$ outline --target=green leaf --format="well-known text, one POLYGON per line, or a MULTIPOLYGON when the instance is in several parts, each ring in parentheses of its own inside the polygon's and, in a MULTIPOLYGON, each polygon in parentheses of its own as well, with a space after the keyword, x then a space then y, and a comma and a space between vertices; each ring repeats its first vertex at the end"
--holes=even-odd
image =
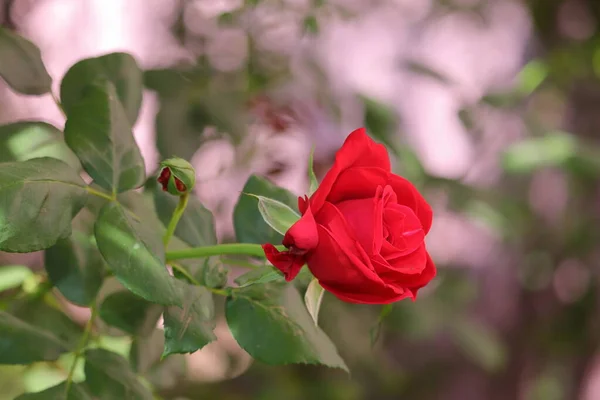
MULTIPOLYGON (((244 243, 280 243, 284 237, 265 222, 258 208, 258 198, 242 194, 239 199, 235 207, 233 217, 236 236, 238 241, 244 243)), ((297 213, 297 197, 285 189, 281 188, 258 176, 252 175, 246 183, 243 189, 243 193, 253 194, 257 196, 262 196, 277 200, 290 207, 297 213)))
POLYGON ((495 334, 495 333, 485 326, 470 320, 462 319, 459 321, 454 321, 451 332, 453 337, 457 344, 472 360, 483 368, 489 371, 497 371, 504 366, 506 359, 505 355, 506 353, 504 345, 495 334))
POLYGON ((7 311, 12 315, 22 321, 45 331, 50 332, 60 341, 70 348, 74 348, 79 342, 82 332, 81 327, 73 321, 66 315, 58 309, 49 305, 41 298, 35 298, 33 299, 26 299, 14 302, 7 311))
MULTIPOLYGON (((214 219, 212 213, 201 204, 195 196, 191 195, 186 208, 177 226, 174 234, 180 239, 193 247, 212 245, 217 243, 217 238, 214 223, 214 219)), ((157 214, 164 225, 167 226, 178 203, 178 198, 163 191, 157 187, 154 191, 154 201, 157 214)))
POLYGON ((111 82, 116 90, 116 95, 123 107, 128 120, 132 126, 137 119, 142 100, 143 74, 139 68, 135 59, 127 53, 111 53, 98 57, 85 59, 73 65, 66 73, 61 83, 61 102, 68 115, 85 96, 86 87, 91 83, 102 80, 111 82))
POLYGON ((243 349, 256 359, 268 364, 275 365, 295 363, 322 364, 331 367, 336 367, 348 371, 347 367, 339 355, 334 345, 324 332, 314 323, 304 305, 299 293, 293 286, 270 284, 266 285, 257 285, 233 291, 226 303, 226 318, 230 329, 234 337, 243 349))
POLYGON ((75 169, 80 169, 81 165, 74 153, 69 149, 62 138, 62 133, 59 129, 52 125, 44 122, 36 121, 22 121, 0 126, 0 162, 15 161, 25 161, 33 158, 50 157, 62 160, 75 169))
POLYGON ((314 153, 315 149, 316 148, 312 147, 309 158, 309 165, 308 169, 309 179, 309 191, 308 195, 311 196, 317 189, 319 185, 316 175, 314 171, 314 153))
POLYGON ((95 236, 99 250, 116 277, 129 290, 146 300, 164 305, 181 305, 180 294, 174 280, 169 274, 165 266, 165 258, 164 249, 159 233, 146 226, 143 221, 138 220, 124 209, 120 204, 112 202, 104 206, 95 225, 95 236))
POLYGON ((101 400, 128 399, 129 400, 153 400, 152 393, 138 380, 136 375, 131 369, 128 361, 118 354, 102 349, 94 349, 85 351, 85 368, 86 382, 91 394, 101 400))
POLYGON ((271 266, 263 266, 250 271, 242 275, 235 279, 235 283, 239 285, 240 287, 244 287, 256 284, 263 284, 275 281, 284 282, 285 280, 283 275, 280 271, 275 268, 271 266))
POLYGON ((278 201, 262 196, 255 196, 258 200, 258 208, 265 222, 276 231, 281 234, 284 235, 291 226, 300 219, 300 215, 286 205, 278 201))
POLYGON ((305 293, 305 297, 304 298, 307 309, 313 320, 316 326, 318 323, 318 317, 320 308, 325 291, 316 278, 314 278, 310 283, 305 293))
POLYGON ((68 300, 80 306, 88 306, 93 302, 102 284, 104 276, 104 260, 90 238, 80 231, 74 231, 71 237, 59 241, 45 252, 45 267, 51 281, 68 300))
POLYGON ((105 81, 86 87, 79 100, 68 112, 64 131, 65 141, 80 159, 85 170, 94 179, 94 183, 114 194, 122 192, 141 186, 145 179, 145 170, 144 161, 132 133, 132 128, 123 108, 117 97, 115 87, 110 83, 105 81))
POLYGON ((214 305, 212 295, 206 288, 182 283, 183 296, 185 300, 182 308, 173 306, 165 308, 164 319, 164 328, 165 340, 163 358, 174 353, 193 353, 216 339, 213 331, 215 327, 214 314, 214 305))
POLYGON ((390 149, 397 153, 397 146, 395 141, 396 131, 398 124, 396 112, 387 105, 383 104, 368 97, 362 96, 365 109, 365 125, 367 132, 377 140, 385 144, 390 149))
POLYGON ((21 162, 0 163, 0 250, 10 252, 31 252, 45 249, 55 244, 58 240, 68 237, 71 233, 71 221, 84 205, 87 197, 85 185, 78 173, 63 162, 52 158, 40 158, 21 162))
POLYGON ((40 361, 54 361, 58 359, 61 354, 69 351, 66 345, 59 340, 54 334, 27 323, 3 311, 0 311, 0 364, 28 364, 40 361))
POLYGON ((66 395, 66 382, 63 382, 58 385, 54 386, 42 391, 33 393, 26 393, 16 398, 15 400, 92 400, 92 398, 87 391, 84 384, 79 384, 75 383, 71 384, 68 395, 66 395))
POLYGON ((99 315, 106 323, 134 336, 148 336, 156 326, 162 312, 162 307, 154 304, 128 291, 119 291, 109 294, 103 301, 99 309, 99 315))
POLYGON ((52 80, 45 67, 38 47, 28 40, 14 33, 7 29, 0 27, 0 62, 0 75, 12 89, 20 93, 28 95, 41 95, 50 92, 52 80))
POLYGON ((371 346, 373 346, 379 339, 383 322, 388 315, 390 314, 393 309, 393 304, 385 304, 382 308, 379 315, 377 323, 371 328, 370 332, 371 346))
POLYGON ((562 132, 552 132, 542 137, 530 138, 517 143, 508 148, 504 153, 502 163, 505 170, 514 173, 527 173, 539 168, 554 166, 558 167, 563 165, 577 155, 578 147, 576 138, 569 134, 562 132))
POLYGON ((33 275, 31 269, 26 266, 18 265, 8 265, 0 267, 0 291, 17 288, 21 286, 25 280, 33 275))

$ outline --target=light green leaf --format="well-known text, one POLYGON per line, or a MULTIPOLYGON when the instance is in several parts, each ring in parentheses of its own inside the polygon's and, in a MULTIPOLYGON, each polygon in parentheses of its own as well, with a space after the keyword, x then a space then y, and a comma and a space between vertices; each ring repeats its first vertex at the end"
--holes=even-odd
POLYGON ((193 353, 216 339, 213 331, 215 327, 214 312, 214 306, 212 294, 205 287, 189 285, 185 283, 181 283, 184 300, 183 308, 176 307, 172 306, 165 309, 164 318, 164 328, 165 340, 163 357, 175 353, 193 353))
POLYGON ((148 336, 156 326, 162 312, 162 307, 152 303, 128 291, 117 291, 107 296, 103 301, 99 309, 99 316, 106 323, 134 336, 148 336))
POLYGON ((235 279, 235 283, 239 285, 240 287, 244 287, 256 284, 262 284, 271 282, 276 281, 284 282, 285 280, 283 275, 280 271, 275 268, 271 266, 264 266, 252 270, 242 275, 235 279))
POLYGON ((391 151, 398 152, 398 147, 395 140, 396 131, 398 124, 398 120, 396 112, 390 107, 387 105, 374 100, 365 96, 361 96, 365 109, 365 126, 369 135, 386 145, 391 151))
POLYGON ((33 275, 31 269, 26 266, 18 265, 9 265, 0 267, 0 291, 17 288, 21 286, 25 280, 33 275))
POLYGON ((574 157, 577 153, 577 141, 572 135, 562 132, 553 132, 541 137, 530 138, 517 143, 508 148, 504 153, 502 163, 505 170, 515 173, 526 173, 539 168, 563 165, 574 157))
POLYGON ((325 291, 316 278, 314 278, 310 283, 305 293, 305 297, 304 298, 307 309, 313 320, 316 326, 318 323, 318 317, 320 308, 325 291))
POLYGON ((128 361, 118 354, 102 349, 94 349, 85 351, 85 368, 86 382, 92 395, 98 398, 98 400, 113 400, 117 399, 140 400, 153 400, 153 395, 138 379, 136 375, 131 369, 128 361))
POLYGON ((309 177, 309 191, 308 195, 311 196, 317 189, 319 185, 319 183, 315 174, 314 169, 314 153, 315 149, 313 145, 310 153, 309 160, 309 165, 308 169, 309 177))
POLYGON ((87 306, 93 302, 102 284, 104 276, 104 261, 91 239, 80 231, 74 231, 71 237, 59 241, 45 252, 45 267, 50 279, 57 288, 69 301, 81 306, 87 306))
POLYGON ((14 33, 7 29, 0 27, 0 62, 0 77, 3 78, 10 87, 17 92, 28 95, 41 95, 50 92, 52 80, 44 65, 39 48, 31 42, 21 36, 14 33))
POLYGON ((83 384, 76 384, 78 383, 71 384, 68 395, 66 393, 66 382, 59 383, 60 384, 39 392, 30 393, 26 393, 16 398, 15 400, 92 400, 92 398, 83 384))
MULTIPOLYGON (((175 230, 175 235, 190 246, 196 247, 217 244, 217 238, 214 223, 214 219, 212 213, 202 205, 198 199, 192 194, 189 199, 187 206, 175 230)), ((163 191, 157 187, 154 191, 154 198, 155 208, 158 215, 163 224, 167 226, 178 203, 178 198, 163 191)))
POLYGON ((81 165, 78 159, 75 155, 64 142, 61 131, 53 125, 39 121, 22 121, 0 126, 0 162, 17 161, 25 161, 33 158, 50 157, 62 160, 75 169, 80 169, 81 165))
POLYGON ((71 233, 71 221, 84 205, 87 197, 85 184, 76 172, 63 162, 52 158, 40 158, 21 162, 0 163, 0 250, 10 252, 33 252, 51 247, 60 239, 68 237, 71 233))
POLYGON ((258 198, 258 208, 262 216, 264 221, 276 231, 281 234, 284 235, 293 224, 300 219, 300 215, 286 205, 276 200, 261 196, 254 196, 258 198))
POLYGON ((281 188, 258 176, 252 175, 245 184, 243 191, 234 210, 234 226, 237 240, 242 243, 281 243, 284 236, 275 230, 265 222, 258 208, 259 198, 252 196, 246 194, 252 194, 256 196, 261 196, 276 200, 290 207, 295 212, 297 212, 297 197, 285 189, 281 188))
POLYGON ((98 247, 109 267, 120 282, 131 291, 146 300, 164 305, 181 305, 180 294, 173 278, 169 274, 165 266, 164 248, 159 233, 146 226, 143 221, 138 220, 117 203, 112 202, 105 205, 101 211, 95 226, 95 235, 98 247))
POLYGON ((116 95, 123 107, 128 120, 132 126, 136 122, 142 100, 143 73, 138 66, 136 60, 130 55, 126 53, 111 53, 98 57, 81 60, 72 66, 65 75, 61 83, 61 101, 63 106, 68 114, 85 96, 86 87, 92 82, 103 81, 110 81, 116 89, 116 95))
POLYGON ((86 87, 77 103, 73 105, 67 114, 64 137, 67 144, 80 159, 85 170, 94 180, 95 184, 112 193, 119 193, 141 186, 145 179, 145 169, 144 162, 139 149, 134 139, 131 125, 117 96, 115 88, 110 82, 104 81, 86 87))
POLYGON ((268 284, 266 285, 255 285, 233 291, 226 301, 226 318, 232 334, 241 347, 257 360, 273 365, 297 363, 318 364, 349 370, 339 355, 335 346, 323 331, 315 324, 303 303, 299 293, 292 285, 284 285, 268 284))
POLYGON ((61 342, 53 333, 27 323, 3 311, 0 311, 0 364, 28 364, 40 361, 54 361, 58 359, 61 354, 69 351, 65 343, 61 342))

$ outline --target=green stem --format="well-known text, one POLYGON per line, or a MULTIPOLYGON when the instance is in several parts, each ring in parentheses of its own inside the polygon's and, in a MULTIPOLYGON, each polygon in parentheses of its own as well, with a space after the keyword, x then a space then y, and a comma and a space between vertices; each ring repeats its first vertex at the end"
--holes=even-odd
POLYGON ((172 215, 171 219, 169 223, 166 231, 163 237, 163 242, 166 248, 170 240, 173 235, 179 221, 184 212, 188 202, 189 194, 185 193, 179 197, 179 202, 177 206, 172 215))
POLYGON ((88 186, 87 185, 86 190, 87 192, 91 194, 108 200, 111 201, 116 200, 110 195, 94 189, 88 186))
MULTIPOLYGON (((233 243, 231 244, 223 244, 178 250, 169 251, 166 255, 167 262, 174 260, 200 258, 211 256, 224 255, 244 255, 264 258, 264 252, 260 244, 238 243, 233 243)), ((280 251, 285 248, 282 246, 276 246, 280 251)))
POLYGON ((91 314, 89 319, 85 326, 83 334, 74 354, 74 359, 69 370, 68 375, 66 380, 65 391, 65 398, 68 398, 69 392, 72 385, 73 377, 76 366, 78 361, 87 345, 93 325, 94 320, 96 315, 96 305, 92 304, 90 308, 91 314))

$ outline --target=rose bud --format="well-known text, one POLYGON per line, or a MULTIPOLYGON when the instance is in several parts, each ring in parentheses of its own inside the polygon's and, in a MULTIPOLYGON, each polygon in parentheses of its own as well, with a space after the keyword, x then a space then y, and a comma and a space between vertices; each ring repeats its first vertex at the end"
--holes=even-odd
POLYGON ((375 143, 366 133, 364 129, 358 129, 350 134, 336 155, 334 164, 311 197, 299 198, 299 209, 303 216, 284 234, 283 245, 289 250, 280 252, 271 244, 262 245, 267 259, 284 274, 287 281, 293 280, 305 263, 323 288, 345 302, 369 304, 385 304, 408 298, 415 300, 419 289, 428 284, 436 276, 436 268, 427 251, 424 240, 432 225, 432 209, 413 185, 405 179, 392 173, 388 153, 383 145, 375 143))
POLYGON ((193 189, 195 182, 195 171, 190 163, 180 158, 175 157, 164 160, 160 164, 161 170, 157 181, 162 185, 162 189, 169 192, 171 194, 178 196, 188 193, 193 189))

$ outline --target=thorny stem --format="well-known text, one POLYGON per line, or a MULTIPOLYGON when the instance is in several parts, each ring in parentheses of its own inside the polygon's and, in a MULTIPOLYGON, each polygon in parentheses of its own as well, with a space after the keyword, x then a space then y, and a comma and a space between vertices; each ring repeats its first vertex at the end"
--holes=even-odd
POLYGON ((90 308, 91 312, 90 318, 86 324, 83 334, 74 354, 74 358, 70 368, 68 374, 66 381, 65 392, 65 398, 68 398, 69 392, 71 388, 73 379, 74 372, 78 361, 82 354, 89 340, 89 338, 93 325, 94 320, 96 315, 96 305, 93 303, 90 308))
POLYGON ((171 219, 169 223, 166 231, 163 237, 163 242, 166 248, 170 240, 173 235, 179 221, 184 212, 188 202, 189 194, 185 193, 179 197, 179 202, 177 206, 172 215, 171 219))

